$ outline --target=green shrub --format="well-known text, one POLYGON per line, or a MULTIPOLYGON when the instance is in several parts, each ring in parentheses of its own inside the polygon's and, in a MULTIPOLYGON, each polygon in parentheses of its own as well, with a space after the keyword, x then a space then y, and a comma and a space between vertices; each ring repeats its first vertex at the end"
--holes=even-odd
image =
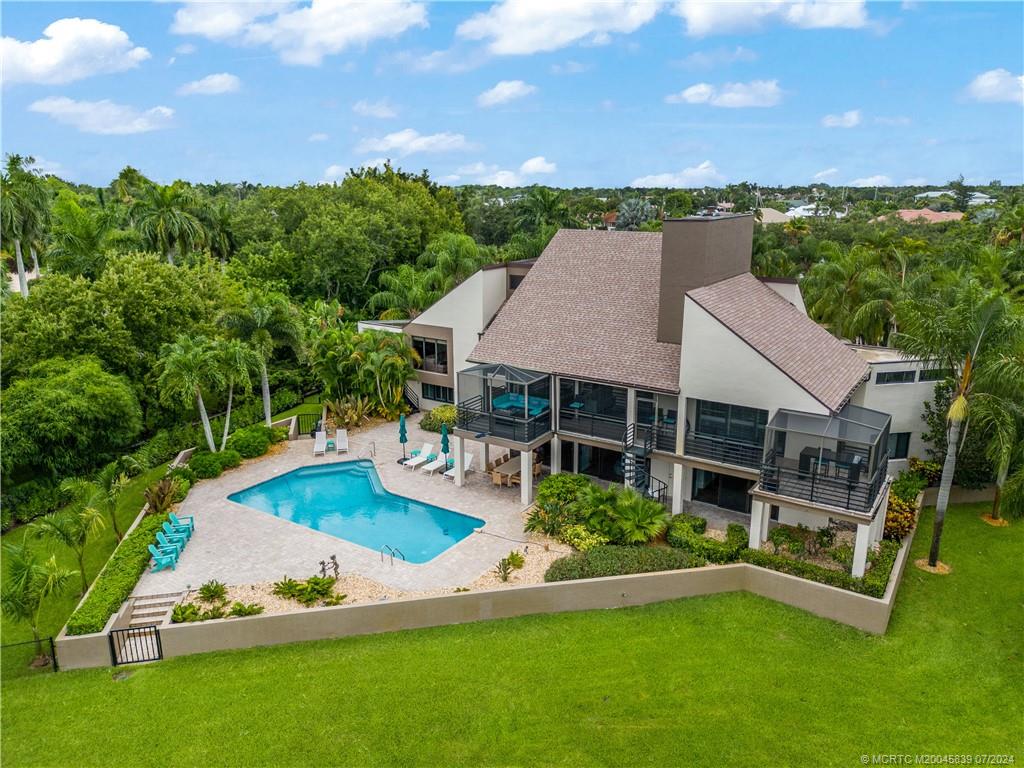
POLYGON ((226 449, 216 454, 222 470, 234 468, 240 466, 242 459, 242 457, 236 450, 226 449))
POLYGON ((200 586, 198 593, 200 600, 207 603, 219 602, 225 600, 227 593, 227 588, 223 583, 216 580, 210 580, 200 586))
POLYGON ((239 602, 234 602, 228 614, 229 616, 236 617, 240 617, 256 615, 260 614, 264 612, 264 607, 255 603, 247 604, 239 602))
POLYGON ((177 491, 176 485, 179 481, 169 476, 165 476, 145 489, 144 498, 148 507, 148 513, 160 515, 169 511, 177 491))
POLYGON ((172 478, 174 485, 174 489, 172 497, 172 501, 175 503, 181 503, 186 498, 191 486, 190 482, 181 476, 176 478, 172 478))
POLYGON ((168 471, 168 475, 173 478, 179 478, 187 481, 190 485, 194 485, 197 479, 196 475, 190 467, 186 465, 187 466, 174 467, 168 471))
POLYGON ((525 563, 525 559, 522 553, 517 550, 512 550, 506 557, 513 569, 520 569, 524 567, 525 563))
POLYGON ((582 490, 592 485, 591 481, 584 476, 571 474, 560 473, 547 476, 538 483, 536 493, 536 501, 539 506, 554 505, 558 507, 564 507, 574 503, 582 490))
POLYGON ((109 618, 116 612, 131 593, 150 560, 148 545, 154 541, 155 534, 167 519, 167 515, 146 515, 135 529, 123 539, 97 577, 87 598, 71 616, 67 624, 68 635, 80 635, 101 631, 109 618))
POLYGON ((597 487, 584 476, 559 473, 545 477, 537 486, 536 500, 528 515, 524 528, 526 531, 540 533, 558 538, 565 527, 580 525, 586 522, 585 510, 576 503, 579 496, 584 490, 597 487))
POLYGON ((0 498, 0 504, 5 516, 3 530, 7 530, 15 522, 25 523, 57 510, 65 501, 58 485, 46 479, 33 479, 22 483, 11 486, 5 485, 3 494, 0 498))
POLYGON ((853 558, 854 552, 853 547, 848 544, 844 544, 835 547, 829 551, 830 557, 836 562, 842 565, 847 569, 852 568, 853 558))
MULTIPOLYGON (((673 518, 668 531, 667 540, 670 546, 688 553, 693 557, 717 564, 732 562, 738 559, 740 551, 747 546, 748 540, 747 530, 741 525, 731 522, 727 527, 726 538, 724 542, 709 538, 696 531, 692 520, 678 514, 673 518)), ((701 518, 696 518, 706 524, 701 518)), ((705 526, 700 526, 703 531, 705 526)))
POLYGON ((496 574, 502 582, 507 582, 513 569, 512 565, 508 557, 505 557, 499 560, 495 568, 495 572, 496 574))
POLYGON ((223 467, 217 454, 206 452, 193 454, 188 463, 188 467, 197 479, 210 479, 218 477, 223 471, 223 467))
POLYGON ((871 566, 863 578, 855 578, 848 572, 830 569, 811 562, 799 560, 761 550, 744 549, 741 554, 741 559, 751 564, 786 573, 803 578, 879 598, 884 595, 893 566, 900 547, 899 543, 888 541, 882 541, 878 551, 869 554, 869 562, 871 566))
POLYGON ((318 602, 331 599, 333 594, 333 587, 336 581, 333 577, 324 577, 312 576, 304 581, 297 581, 286 576, 280 581, 275 583, 272 590, 272 594, 289 599, 294 599, 308 608, 318 602))
POLYGON ((600 534, 594 533, 590 531, 582 524, 574 524, 563 527, 559 535, 559 540, 581 552, 585 552, 597 546, 600 546, 608 543, 608 538, 600 534))
POLYGON ((275 444, 287 440, 289 435, 289 428, 284 426, 280 426, 271 428, 271 442, 275 444))
POLYGON ((627 546, 606 545, 558 559, 550 565, 545 575, 545 582, 551 582, 629 574, 683 569, 703 565, 704 560, 681 550, 651 546, 627 546))
POLYGON ((450 431, 455 427, 457 418, 457 409, 455 405, 441 405, 427 412, 422 418, 420 422, 420 428, 426 431, 437 432, 441 432, 441 424, 447 424, 450 431))
POLYGON ((236 431, 229 437, 226 444, 227 448, 238 453, 241 458, 251 459, 261 456, 268 451, 272 441, 273 433, 272 429, 261 424, 256 424, 236 431))
POLYGON ((202 620, 199 606, 189 603, 179 603, 172 608, 171 623, 185 623, 194 622, 202 620))
POLYGON ((684 513, 672 516, 670 523, 670 527, 683 525, 687 526, 696 533, 701 534, 706 533, 707 523, 705 518, 684 513))
POLYGON ((893 482, 890 488, 890 494, 898 498, 911 503, 915 502, 918 495, 927 485, 927 480, 920 473, 903 470, 893 482))

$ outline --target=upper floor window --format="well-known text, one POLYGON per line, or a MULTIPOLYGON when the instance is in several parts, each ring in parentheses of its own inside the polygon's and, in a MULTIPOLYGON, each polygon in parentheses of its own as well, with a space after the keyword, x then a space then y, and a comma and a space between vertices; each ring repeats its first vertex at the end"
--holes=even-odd
POLYGON ((908 457, 909 442, 911 433, 905 432, 903 433, 890 433, 888 439, 888 459, 904 459, 908 457))
POLYGON ((891 384, 914 383, 916 379, 916 370, 906 370, 904 371, 880 371, 876 373, 875 384, 891 384))
POLYGON ((920 369, 918 381, 923 382, 930 382, 943 380, 951 376, 951 372, 949 369, 941 368, 920 369))
POLYGON ((425 371, 444 374, 448 373, 448 346, 446 341, 413 336, 412 341, 413 348, 417 353, 421 361, 417 368, 425 371))
POLYGON ((763 445, 768 413, 764 410, 709 401, 696 400, 696 432, 703 434, 723 437, 752 445, 763 445))

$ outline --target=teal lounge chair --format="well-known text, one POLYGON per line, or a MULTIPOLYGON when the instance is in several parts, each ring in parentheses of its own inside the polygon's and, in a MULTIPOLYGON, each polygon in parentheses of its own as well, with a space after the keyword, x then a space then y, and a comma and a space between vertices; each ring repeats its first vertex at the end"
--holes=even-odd
POLYGON ((185 516, 179 519, 172 511, 169 515, 170 523, 174 529, 183 528, 191 532, 195 531, 194 517, 190 516, 185 516))
POLYGON ((148 547, 149 551, 153 558, 154 564, 151 572, 156 572, 169 567, 174 571, 176 567, 177 556, 172 553, 157 549, 154 545, 150 544, 148 547))
POLYGON ((180 541, 183 548, 189 537, 183 532, 176 532, 166 520, 161 526, 163 531, 171 541, 180 541))
POLYGON ((175 523, 173 519, 165 522, 165 524, 169 526, 171 530, 174 534, 183 536, 186 540, 191 538, 192 530, 187 524, 175 523))
POLYGON ((156 538, 160 549, 167 551, 174 551, 176 557, 179 556, 184 547, 184 542, 180 540, 169 540, 161 530, 156 533, 156 538))

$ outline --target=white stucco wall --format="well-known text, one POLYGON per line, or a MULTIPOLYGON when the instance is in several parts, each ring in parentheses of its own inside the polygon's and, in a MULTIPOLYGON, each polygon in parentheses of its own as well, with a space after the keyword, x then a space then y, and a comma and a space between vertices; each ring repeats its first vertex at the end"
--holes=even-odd
POLYGON ((807 314, 806 309, 798 283, 790 283, 770 281, 763 283, 772 289, 800 310, 803 314, 807 314))

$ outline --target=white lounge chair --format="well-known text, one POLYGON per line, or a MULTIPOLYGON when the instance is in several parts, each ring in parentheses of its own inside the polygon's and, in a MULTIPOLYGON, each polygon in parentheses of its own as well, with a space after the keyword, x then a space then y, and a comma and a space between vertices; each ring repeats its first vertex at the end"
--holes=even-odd
MULTIPOLYGON (((465 456, 464 474, 472 471, 472 467, 474 458, 474 454, 468 452, 465 456)), ((444 473, 443 477, 454 481, 456 472, 456 468, 454 466, 444 473)))
POLYGON ((429 475, 433 475, 434 472, 438 470, 446 467, 448 460, 443 454, 435 460, 423 466, 421 470, 429 475))
POLYGON ((347 453, 349 449, 347 430, 343 429, 337 429, 335 437, 335 447, 338 454, 343 453, 347 453))
POLYGON ((406 460, 403 465, 407 468, 414 469, 419 466, 433 460, 430 457, 433 452, 433 444, 425 443, 420 451, 414 456, 406 460))
POLYGON ((325 431, 319 431, 315 433, 315 437, 313 451, 314 456, 325 455, 326 451, 326 445, 327 437, 325 431))

